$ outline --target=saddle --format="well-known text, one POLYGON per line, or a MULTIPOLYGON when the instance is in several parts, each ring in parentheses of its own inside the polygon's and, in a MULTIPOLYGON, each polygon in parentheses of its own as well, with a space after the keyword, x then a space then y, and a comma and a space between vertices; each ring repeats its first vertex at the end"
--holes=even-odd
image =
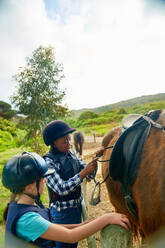
POLYGON ((136 119, 132 124, 126 125, 127 122, 124 121, 123 130, 119 138, 115 144, 113 148, 109 164, 109 173, 112 179, 120 181, 122 185, 122 191, 125 201, 127 207, 130 212, 138 219, 137 209, 136 205, 132 197, 131 191, 131 187, 136 179, 139 166, 141 159, 143 147, 151 129, 152 121, 150 121, 150 118, 154 120, 158 117, 152 114, 154 112, 150 112, 143 116, 137 115, 128 119, 132 120, 136 119))

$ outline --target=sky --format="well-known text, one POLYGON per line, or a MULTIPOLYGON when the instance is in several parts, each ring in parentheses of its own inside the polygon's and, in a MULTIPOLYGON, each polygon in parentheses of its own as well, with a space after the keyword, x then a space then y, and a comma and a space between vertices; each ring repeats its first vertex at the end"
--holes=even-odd
POLYGON ((165 0, 46 0, 0 0, 0 100, 10 103, 10 97, 13 93, 17 84, 13 81, 12 76, 16 74, 19 68, 26 65, 26 57, 30 57, 33 51, 40 46, 52 46, 55 50, 56 62, 63 64, 65 77, 60 84, 61 89, 66 89, 66 96, 63 102, 71 109, 93 108, 144 95, 150 95, 165 92, 165 0))

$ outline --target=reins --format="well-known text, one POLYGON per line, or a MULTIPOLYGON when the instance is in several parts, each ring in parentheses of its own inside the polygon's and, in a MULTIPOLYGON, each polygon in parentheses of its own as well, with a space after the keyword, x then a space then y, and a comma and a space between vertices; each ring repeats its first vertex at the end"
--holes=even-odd
MULTIPOLYGON (((96 160, 99 162, 107 162, 111 160, 109 159, 107 160, 96 160)), ((105 147, 104 150, 113 148, 113 146, 108 146, 110 147, 105 147)), ((97 157, 97 156, 96 155, 96 157, 97 157)))
MULTIPOLYGON (((108 173, 104 180, 100 182, 97 182, 95 178, 96 174, 93 178, 95 185, 92 191, 91 199, 90 201, 90 205, 93 205, 94 206, 98 204, 101 200, 100 201, 101 188, 101 184, 102 184, 108 179, 109 175, 109 173, 108 173), (94 197, 97 186, 98 188, 98 193, 97 197, 94 197)), ((107 160, 96 160, 99 162, 107 162, 111 160, 109 159, 107 160)), ((110 147, 105 147, 104 150, 113 148, 113 146, 108 146, 110 147)))

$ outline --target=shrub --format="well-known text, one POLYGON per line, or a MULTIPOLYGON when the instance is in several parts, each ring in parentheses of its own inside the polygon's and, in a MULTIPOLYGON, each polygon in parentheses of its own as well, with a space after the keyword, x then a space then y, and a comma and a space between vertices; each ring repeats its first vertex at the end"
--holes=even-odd
POLYGON ((8 120, 1 117, 0 118, 0 129, 1 131, 5 131, 10 132, 12 136, 16 136, 17 129, 15 123, 13 123, 13 122, 8 120))
POLYGON ((99 115, 95 113, 90 111, 86 111, 84 112, 80 115, 78 119, 81 120, 90 119, 99 117, 97 116, 99 115))
POLYGON ((127 114, 127 113, 125 109, 126 108, 120 108, 117 110, 117 114, 127 114))
POLYGON ((0 129, 0 152, 5 151, 7 149, 9 149, 16 146, 15 140, 14 139, 10 132, 6 131, 1 131, 0 129))

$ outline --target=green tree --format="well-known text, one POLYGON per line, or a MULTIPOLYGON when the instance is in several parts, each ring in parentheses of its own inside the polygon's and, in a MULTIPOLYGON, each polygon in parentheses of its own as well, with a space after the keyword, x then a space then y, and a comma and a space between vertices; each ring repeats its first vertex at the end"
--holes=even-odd
POLYGON ((0 101, 0 117, 2 117, 6 119, 10 119, 15 116, 16 113, 13 109, 12 111, 11 105, 3 101, 0 101))
POLYGON ((20 68, 17 74, 13 76, 14 80, 18 83, 18 86, 15 93, 11 97, 12 102, 19 111, 19 112, 25 116, 24 121, 26 123, 28 136, 30 137, 34 137, 35 143, 35 149, 37 153, 39 151, 38 140, 38 136, 41 132, 43 128, 50 120, 67 116, 68 112, 68 108, 61 105, 63 99, 65 95, 65 90, 61 90, 59 87, 60 82, 64 76, 63 71, 63 66, 55 61, 55 55, 54 50, 51 46, 45 47, 41 46, 35 50, 30 58, 26 58, 26 66, 20 68))

